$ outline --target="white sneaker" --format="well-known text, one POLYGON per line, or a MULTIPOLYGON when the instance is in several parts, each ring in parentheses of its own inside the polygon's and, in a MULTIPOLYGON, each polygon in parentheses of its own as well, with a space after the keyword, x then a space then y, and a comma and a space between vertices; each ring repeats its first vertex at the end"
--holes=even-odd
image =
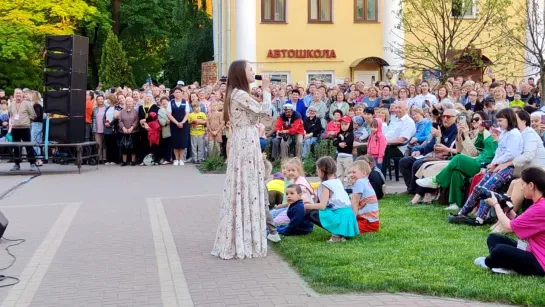
POLYGON ((183 160, 179 160, 179 165, 181 166, 185 165, 184 161, 183 160))
POLYGON ((450 211, 458 211, 460 210, 459 206, 454 203, 450 205, 443 210, 450 211))
POLYGON ((489 269, 485 263, 485 261, 486 257, 479 257, 475 259, 474 264, 474 265, 487 269, 489 269))
POLYGON ((492 272, 499 274, 505 274, 507 275, 516 274, 516 272, 512 270, 509 270, 501 268, 494 268, 493 267, 492 272))
POLYGON ((271 241, 276 243, 281 241, 281 239, 278 233, 274 234, 273 236, 273 234, 269 234, 267 237, 267 239, 271 241))
POLYGON ((416 182, 420 187, 436 189, 440 186, 438 184, 433 182, 432 177, 425 177, 427 178, 417 179, 416 182))
POLYGON ((179 160, 174 160, 173 163, 174 166, 178 166, 179 164, 179 160))

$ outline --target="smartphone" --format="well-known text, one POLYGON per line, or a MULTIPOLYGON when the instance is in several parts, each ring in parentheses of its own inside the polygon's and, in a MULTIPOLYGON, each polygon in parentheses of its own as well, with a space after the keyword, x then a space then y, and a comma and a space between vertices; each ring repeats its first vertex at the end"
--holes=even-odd
POLYGON ((492 121, 490 120, 483 120, 481 124, 482 126, 483 127, 487 129, 490 129, 492 126, 492 121))
POLYGON ((439 129, 439 123, 432 123, 432 127, 436 129, 439 129))
POLYGON ((541 123, 544 124, 545 124, 545 115, 542 115, 541 118, 541 123))
POLYGON ((466 123, 467 118, 466 117, 465 115, 461 115, 460 117, 459 115, 459 122, 466 123))

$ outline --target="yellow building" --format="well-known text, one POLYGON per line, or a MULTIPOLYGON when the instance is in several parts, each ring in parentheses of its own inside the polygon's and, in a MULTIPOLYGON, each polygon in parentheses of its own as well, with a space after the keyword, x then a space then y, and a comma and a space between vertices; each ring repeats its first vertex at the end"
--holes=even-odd
POLYGON ((308 84, 311 79, 320 79, 329 84, 341 82, 347 77, 354 81, 363 80, 366 84, 382 79, 386 66, 390 66, 393 59, 385 59, 383 33, 393 27, 393 22, 385 22, 383 16, 384 9, 383 0, 215 0, 213 12, 216 53, 215 59, 218 63, 219 73, 225 75, 230 62, 237 59, 245 59, 252 63, 257 73, 269 73, 291 83, 308 84))
MULTIPOLYGON (((404 46, 404 41, 413 39, 400 31, 398 18, 393 12, 399 8, 402 0, 212 0, 213 9, 215 58, 219 75, 226 75, 229 63, 237 59, 246 59, 253 65, 256 73, 269 73, 287 82, 308 85, 311 79, 319 79, 328 84, 342 83, 345 78, 350 78, 351 82, 363 81, 367 84, 384 79, 387 71, 398 72, 403 70, 403 60, 393 53, 392 45, 404 46)), ((515 65, 511 63, 511 67, 500 66, 498 76, 505 77, 501 71, 522 75, 524 70, 523 65, 515 65)), ((476 81, 484 75, 484 68, 471 73, 476 81)), ((491 54, 492 50, 482 49, 483 59, 492 58, 491 54)), ((416 78, 422 78, 421 71, 410 75, 416 78)), ((474 16, 466 16, 469 23, 474 16)), ((475 8, 472 14, 478 14, 475 8)), ((495 64, 484 61, 489 65, 495 64)))

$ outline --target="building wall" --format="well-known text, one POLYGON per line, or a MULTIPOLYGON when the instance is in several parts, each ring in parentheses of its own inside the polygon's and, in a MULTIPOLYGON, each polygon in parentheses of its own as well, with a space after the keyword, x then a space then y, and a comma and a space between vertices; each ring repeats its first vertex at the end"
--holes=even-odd
POLYGON ((380 4, 378 14, 380 22, 370 23, 354 23, 354 0, 333 0, 333 24, 315 24, 307 22, 308 10, 308 0, 287 1, 286 24, 275 24, 261 23, 261 1, 257 1, 256 19, 257 29, 257 72, 290 72, 290 82, 294 83, 307 84, 307 73, 333 72, 335 78, 352 77, 350 66, 357 59, 369 57, 382 57, 382 14, 380 4), (321 59, 281 58, 267 58, 270 49, 322 49, 335 50, 336 58, 321 59))

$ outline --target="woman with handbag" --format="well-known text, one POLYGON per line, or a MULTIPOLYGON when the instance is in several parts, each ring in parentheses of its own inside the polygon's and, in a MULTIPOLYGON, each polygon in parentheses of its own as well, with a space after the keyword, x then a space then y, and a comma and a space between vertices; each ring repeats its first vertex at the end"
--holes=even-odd
POLYGON ((127 166, 127 159, 128 155, 131 155, 131 166, 136 165, 136 154, 134 140, 135 133, 137 132, 139 121, 138 113, 134 106, 134 102, 132 98, 128 97, 125 102, 126 105, 124 109, 120 111, 118 120, 119 130, 122 135, 120 145, 122 152, 122 157, 123 161, 121 166, 127 166))

